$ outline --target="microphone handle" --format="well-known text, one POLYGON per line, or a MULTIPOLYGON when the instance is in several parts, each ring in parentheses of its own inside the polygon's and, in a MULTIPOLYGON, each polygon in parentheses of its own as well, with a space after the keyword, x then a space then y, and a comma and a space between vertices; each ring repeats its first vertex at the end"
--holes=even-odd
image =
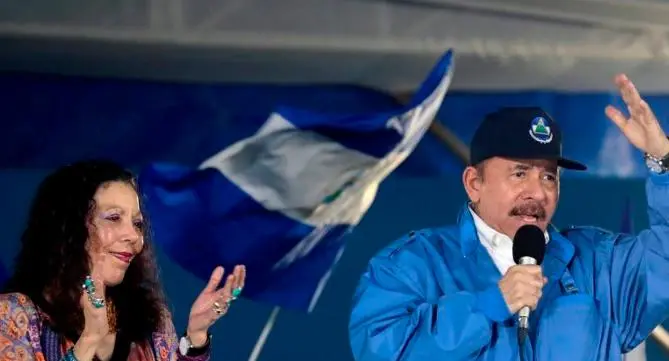
MULTIPOLYGON (((530 310, 529 305, 521 308, 518 314, 519 324, 519 328, 524 329, 529 329, 529 320, 530 310)), ((519 261, 519 265, 535 265, 537 264, 536 260, 532 257, 521 257, 519 261)))
POLYGON ((529 327, 529 323, 530 307, 526 306, 520 309, 518 316, 519 320, 519 327, 521 328, 528 329, 529 327))

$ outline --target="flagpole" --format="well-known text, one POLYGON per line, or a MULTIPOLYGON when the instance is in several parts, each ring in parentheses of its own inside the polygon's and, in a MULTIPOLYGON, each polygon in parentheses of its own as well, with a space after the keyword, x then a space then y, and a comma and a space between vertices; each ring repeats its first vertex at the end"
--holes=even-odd
POLYGON ((247 361, 257 361, 261 352, 264 347, 268 337, 273 328, 280 310, 280 306, 275 306, 270 314, 266 323, 258 338, 256 343, 247 361))

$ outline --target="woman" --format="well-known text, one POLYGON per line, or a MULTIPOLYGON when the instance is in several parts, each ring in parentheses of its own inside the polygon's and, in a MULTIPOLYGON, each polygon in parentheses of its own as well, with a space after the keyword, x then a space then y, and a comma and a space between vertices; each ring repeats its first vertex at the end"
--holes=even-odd
POLYGON ((210 355, 209 329, 216 320, 226 313, 231 301, 240 294, 245 279, 244 266, 235 267, 222 288, 218 288, 224 274, 222 267, 215 268, 208 283, 191 307, 187 329, 178 337, 160 288, 146 222, 141 210, 136 181, 132 174, 114 163, 103 161, 86 161, 63 167, 47 177, 40 186, 32 205, 13 275, 8 281, 4 294, 0 294, 0 360, 72 361, 111 360, 118 361, 208 360, 210 355))

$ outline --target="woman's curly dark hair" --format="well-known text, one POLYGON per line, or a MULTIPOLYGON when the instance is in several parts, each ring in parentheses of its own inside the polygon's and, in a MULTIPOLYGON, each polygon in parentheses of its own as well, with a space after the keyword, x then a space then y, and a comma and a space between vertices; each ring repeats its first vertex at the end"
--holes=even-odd
MULTIPOLYGON (((22 247, 16 259, 14 273, 5 286, 5 292, 18 292, 26 295, 50 317, 53 329, 74 341, 78 339, 84 324, 83 312, 80 306, 83 279, 90 273, 90 259, 85 247, 89 234, 87 225, 95 205, 94 196, 100 187, 111 182, 124 182, 138 191, 137 183, 132 173, 113 162, 101 160, 89 160, 62 167, 46 177, 39 187, 30 209, 27 225, 21 239, 22 247)), ((106 294, 114 303, 117 313, 117 325, 128 341, 147 341, 152 333, 164 325, 164 298, 158 279, 156 262, 152 252, 148 225, 144 225, 144 247, 129 266, 121 284, 108 288, 106 294)))

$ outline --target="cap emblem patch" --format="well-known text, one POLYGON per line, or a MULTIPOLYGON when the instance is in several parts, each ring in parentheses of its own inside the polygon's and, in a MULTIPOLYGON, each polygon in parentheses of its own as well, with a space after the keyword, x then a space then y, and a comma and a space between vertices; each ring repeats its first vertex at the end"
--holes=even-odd
POLYGON ((532 120, 531 125, 529 132, 530 136, 536 141, 543 144, 547 144, 551 142, 553 138, 553 135, 546 119, 542 117, 537 117, 532 120))

